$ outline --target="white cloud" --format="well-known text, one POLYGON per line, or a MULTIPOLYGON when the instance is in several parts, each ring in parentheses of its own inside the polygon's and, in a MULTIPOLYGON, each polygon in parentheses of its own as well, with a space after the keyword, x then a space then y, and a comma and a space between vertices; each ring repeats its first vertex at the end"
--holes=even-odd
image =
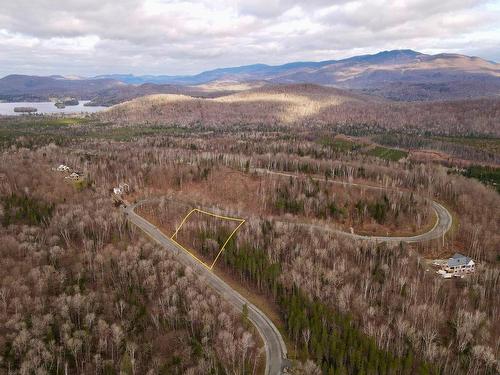
POLYGON ((474 0, 308 0, 112 0, 18 0, 4 2, 0 15, 0 75, 15 73, 40 74, 76 74, 89 75, 116 72, 179 74, 198 72, 210 68, 260 62, 274 64, 298 60, 316 60, 340 58, 361 53, 370 53, 385 49, 408 48, 424 51, 448 51, 478 54, 491 60, 500 60, 500 5, 498 1, 474 0))

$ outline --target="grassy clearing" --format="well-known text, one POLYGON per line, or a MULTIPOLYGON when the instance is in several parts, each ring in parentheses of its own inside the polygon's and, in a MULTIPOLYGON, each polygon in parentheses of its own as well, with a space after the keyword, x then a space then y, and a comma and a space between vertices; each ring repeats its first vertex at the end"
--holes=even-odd
POLYGON ((22 116, 18 118, 12 118, 12 117, 0 120, 0 127, 4 129, 9 129, 21 131, 26 130, 36 130, 42 128, 44 130, 58 129, 58 128, 91 123, 96 121, 90 118, 78 117, 24 117, 22 116))
POLYGON ((408 152, 396 149, 385 148, 385 147, 380 146, 377 146, 366 153, 368 155, 377 157, 385 160, 392 161, 398 161, 408 156, 408 152))
POLYGON ((92 120, 88 118, 74 117, 64 117, 62 118, 50 118, 43 122, 41 123, 46 125, 47 126, 69 126, 74 125, 87 124, 92 122, 92 120))
POLYGON ((93 122, 92 118, 74 117, 36 117, 34 118, 24 118, 10 122, 17 128, 54 128, 71 126, 75 125, 88 124, 93 122))

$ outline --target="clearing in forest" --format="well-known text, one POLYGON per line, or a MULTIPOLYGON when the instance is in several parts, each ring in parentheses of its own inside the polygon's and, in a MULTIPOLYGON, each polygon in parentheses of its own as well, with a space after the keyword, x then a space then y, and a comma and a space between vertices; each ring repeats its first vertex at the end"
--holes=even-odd
POLYGON ((380 146, 376 146, 376 147, 367 152, 368 155, 377 157, 386 160, 395 162, 401 160, 399 159, 405 158, 408 156, 408 152, 402 150, 396 149, 392 149, 380 146))
POLYGON ((173 241, 206 267, 212 270, 226 246, 240 227, 244 224, 245 219, 219 215, 214 213, 195 208, 190 211, 184 218, 171 237, 173 241), (194 251, 189 250, 188 246, 196 251, 200 256, 195 255, 194 251), (187 242, 189 245, 182 245, 187 242))

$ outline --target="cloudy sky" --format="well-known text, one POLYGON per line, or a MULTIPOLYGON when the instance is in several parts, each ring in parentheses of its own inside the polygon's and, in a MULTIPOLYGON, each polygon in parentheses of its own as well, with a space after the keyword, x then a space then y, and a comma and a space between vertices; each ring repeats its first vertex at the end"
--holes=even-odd
POLYGON ((0 76, 15 73, 44 75, 55 74, 90 76, 109 73, 157 74, 181 74, 196 73, 210 68, 260 63, 277 64, 300 60, 318 60, 335 59, 383 50, 409 48, 428 53, 453 52, 478 56, 500 62, 500 1, 462 0, 237 0, 0 0, 0 76))

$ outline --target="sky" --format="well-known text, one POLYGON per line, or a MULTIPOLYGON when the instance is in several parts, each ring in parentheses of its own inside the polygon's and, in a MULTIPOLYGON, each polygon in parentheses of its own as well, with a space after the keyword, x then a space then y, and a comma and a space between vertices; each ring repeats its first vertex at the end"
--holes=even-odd
POLYGON ((262 63, 275 65, 295 61, 314 61, 336 59, 394 49, 411 49, 430 54, 449 52, 478 56, 493 61, 500 62, 500 1, 458 0, 230 0, 0 0, 0 76, 14 74, 95 76, 101 74, 117 73, 178 75, 196 73, 213 68, 262 63))

